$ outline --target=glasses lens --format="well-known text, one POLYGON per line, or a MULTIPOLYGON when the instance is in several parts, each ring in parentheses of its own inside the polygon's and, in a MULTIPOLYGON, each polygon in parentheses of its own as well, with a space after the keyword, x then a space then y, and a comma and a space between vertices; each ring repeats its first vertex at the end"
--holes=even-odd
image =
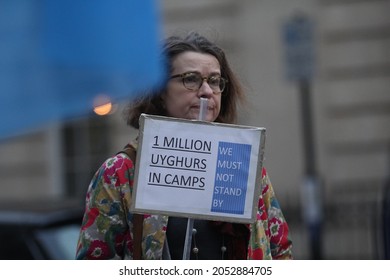
MULTIPOLYGON (((186 89, 193 90, 198 90, 202 85, 204 78, 198 73, 184 73, 182 77, 183 84, 186 89)), ((218 75, 214 75, 207 78, 207 82, 210 87, 213 91, 215 93, 220 93, 224 90, 226 82, 222 77, 218 75)))
POLYGON ((208 82, 209 86, 213 89, 214 92, 218 92, 218 93, 223 91, 225 84, 224 85, 224 80, 219 76, 211 76, 210 78, 209 76, 208 82))
POLYGON ((196 73, 188 73, 183 76, 183 83, 186 88, 190 90, 198 90, 202 82, 202 79, 200 75, 196 73))

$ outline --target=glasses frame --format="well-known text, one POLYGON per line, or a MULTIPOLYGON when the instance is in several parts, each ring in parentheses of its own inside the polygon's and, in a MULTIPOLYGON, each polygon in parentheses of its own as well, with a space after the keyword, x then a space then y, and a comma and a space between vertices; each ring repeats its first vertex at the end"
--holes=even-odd
POLYGON ((205 80, 207 83, 213 91, 214 94, 222 94, 225 88, 226 88, 226 84, 228 83, 228 80, 217 74, 218 75, 212 75, 207 77, 205 76, 201 76, 201 74, 197 72, 184 72, 186 73, 177 74, 170 77, 170 79, 179 78, 179 76, 182 80, 183 86, 188 90, 195 91, 199 90, 204 82, 205 80), (186 75, 190 75, 188 74, 195 74, 200 76, 202 81, 197 89, 188 88, 185 84, 184 79, 186 75), (213 88, 210 86, 209 82, 210 78, 215 77, 215 76, 219 76, 219 77, 223 82, 223 89, 217 92, 215 92, 213 88))

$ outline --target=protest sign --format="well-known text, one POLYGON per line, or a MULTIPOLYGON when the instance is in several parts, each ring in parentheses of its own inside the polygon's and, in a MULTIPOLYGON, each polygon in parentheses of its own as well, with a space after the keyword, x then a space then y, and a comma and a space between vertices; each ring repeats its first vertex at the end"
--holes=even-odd
POLYGON ((223 124, 194 120, 187 120, 141 114, 140 121, 139 146, 137 155, 133 196, 132 211, 141 213, 162 214, 173 216, 246 223, 254 221, 257 210, 257 203, 260 193, 260 182, 265 140, 265 129, 255 127, 223 124))

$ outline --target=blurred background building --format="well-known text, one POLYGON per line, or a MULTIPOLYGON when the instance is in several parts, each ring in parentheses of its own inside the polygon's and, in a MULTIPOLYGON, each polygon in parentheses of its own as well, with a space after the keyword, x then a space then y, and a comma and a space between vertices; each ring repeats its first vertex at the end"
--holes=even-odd
MULTIPOLYGON (((248 103, 241 108, 239 124, 267 127, 265 162, 281 206, 290 225, 296 259, 379 259, 388 257, 386 233, 390 220, 384 221, 385 190, 389 189, 390 159, 390 37, 390 0, 211 0, 183 1, 165 0, 160 2, 164 35, 179 34, 195 30, 205 35, 225 49, 233 67, 241 79, 248 96, 248 103), (303 193, 305 176, 307 142, 303 133, 305 129, 300 83, 288 79, 286 73, 286 43, 283 39, 284 24, 298 15, 310 17, 314 35, 311 48, 315 52, 313 73, 306 88, 310 96, 313 154, 316 174, 319 180, 317 188, 319 196, 303 193), (305 218, 310 210, 310 201, 315 201, 320 212, 321 230, 317 253, 313 253, 310 232, 305 218)), ((125 103, 113 105, 110 115, 98 115, 92 111, 85 118, 54 124, 41 130, 0 142, 0 201, 14 202, 21 205, 29 201, 73 200, 83 206, 87 186, 94 172, 106 158, 121 149, 137 133, 126 126, 122 113, 125 103)))

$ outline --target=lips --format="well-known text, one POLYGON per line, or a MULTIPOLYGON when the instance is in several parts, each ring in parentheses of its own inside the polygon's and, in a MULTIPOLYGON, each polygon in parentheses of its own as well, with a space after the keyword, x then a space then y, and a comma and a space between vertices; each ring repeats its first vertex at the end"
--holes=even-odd
MULTIPOLYGON (((199 110, 200 109, 200 105, 199 104, 191 106, 191 108, 199 110)), ((207 109, 209 110, 213 110, 214 108, 214 106, 208 106, 207 109)))

